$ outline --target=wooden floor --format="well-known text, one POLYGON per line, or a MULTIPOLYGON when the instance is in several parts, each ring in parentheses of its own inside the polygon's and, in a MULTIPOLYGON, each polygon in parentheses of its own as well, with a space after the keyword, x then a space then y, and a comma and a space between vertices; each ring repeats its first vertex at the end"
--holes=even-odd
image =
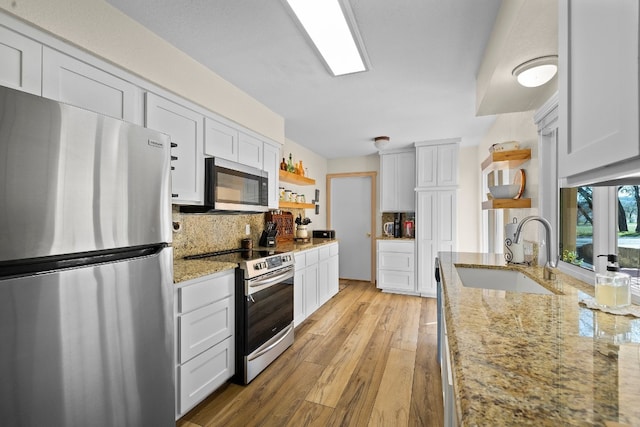
POLYGON ((436 302, 432 299, 382 293, 368 282, 341 281, 340 292, 297 328, 294 344, 247 386, 226 384, 180 420, 178 426, 187 427, 204 426, 442 426, 443 415, 440 373, 436 358, 437 347, 436 302))

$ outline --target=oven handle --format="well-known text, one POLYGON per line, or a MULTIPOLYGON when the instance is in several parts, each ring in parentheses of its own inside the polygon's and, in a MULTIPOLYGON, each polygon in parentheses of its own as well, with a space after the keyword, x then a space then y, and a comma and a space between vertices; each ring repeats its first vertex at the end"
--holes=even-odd
POLYGON ((259 357, 268 352, 282 342, 293 328, 293 325, 289 325, 288 327, 280 332, 281 336, 278 340, 271 344, 267 347, 263 349, 261 349, 258 353, 253 355, 252 357, 248 359, 250 361, 255 359, 259 357))
POLYGON ((265 289, 286 279, 292 278, 294 276, 292 268, 288 268, 285 272, 272 277, 267 278, 258 280, 254 282, 249 281, 246 290, 248 295, 255 293, 261 290, 265 289))

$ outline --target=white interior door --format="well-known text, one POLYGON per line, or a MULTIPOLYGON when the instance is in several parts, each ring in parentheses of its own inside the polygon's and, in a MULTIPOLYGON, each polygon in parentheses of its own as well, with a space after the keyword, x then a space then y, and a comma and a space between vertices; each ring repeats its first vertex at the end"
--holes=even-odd
POLYGON ((371 255, 372 241, 371 230, 372 180, 371 176, 355 176, 351 177, 335 177, 331 179, 331 205, 330 210, 331 226, 336 232, 336 236, 340 241, 339 264, 339 277, 356 280, 371 281, 371 255))

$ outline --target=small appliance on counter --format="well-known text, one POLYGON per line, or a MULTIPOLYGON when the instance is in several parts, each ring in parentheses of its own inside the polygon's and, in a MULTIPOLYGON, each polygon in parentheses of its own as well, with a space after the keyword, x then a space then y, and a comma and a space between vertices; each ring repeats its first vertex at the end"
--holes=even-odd
POLYGON ((335 234, 335 230, 313 230, 312 238, 323 238, 334 239, 336 238, 335 234))
POLYGON ((259 243, 260 246, 265 247, 275 247, 276 243, 276 236, 278 232, 276 226, 275 222, 267 222, 265 230, 263 230, 259 243))
POLYGON ((400 213, 396 213, 394 218, 393 237, 398 238, 402 237, 401 220, 401 215, 400 213))

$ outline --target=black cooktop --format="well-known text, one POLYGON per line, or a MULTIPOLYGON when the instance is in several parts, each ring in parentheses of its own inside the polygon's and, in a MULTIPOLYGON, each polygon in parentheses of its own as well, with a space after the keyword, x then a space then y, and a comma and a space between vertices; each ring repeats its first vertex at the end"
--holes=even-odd
POLYGON ((226 250, 200 254, 186 256, 183 258, 189 260, 207 258, 215 258, 216 261, 238 263, 242 261, 259 259, 284 253, 283 251, 269 250, 259 250, 237 249, 229 249, 231 250, 226 250))

